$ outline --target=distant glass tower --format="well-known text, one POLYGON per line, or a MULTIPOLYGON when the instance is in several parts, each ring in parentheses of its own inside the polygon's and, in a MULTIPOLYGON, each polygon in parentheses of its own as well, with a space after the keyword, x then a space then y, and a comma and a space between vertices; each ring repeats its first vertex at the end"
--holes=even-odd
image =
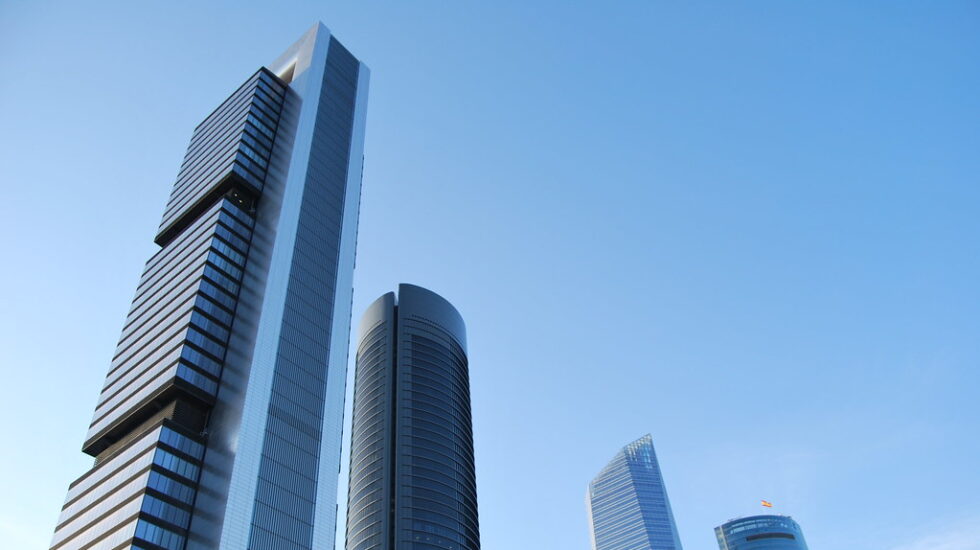
POLYGON ((258 70, 195 129, 154 241, 161 247, 146 264, 82 450, 96 458, 92 468, 71 485, 50 546, 53 550, 138 548, 142 549, 303 550, 332 548, 335 536, 337 477, 340 459, 354 259, 359 208, 368 70, 321 25, 315 25, 276 61, 258 70))
POLYGON ((772 515, 759 515, 732 520, 716 528, 715 531, 720 550, 808 550, 800 527, 790 516, 772 515))
POLYGON ((461 316, 449 302, 422 287, 401 284, 396 298, 394 292, 385 294, 368 307, 360 323, 360 340, 356 361, 346 543, 347 550, 476 550, 480 548, 465 327, 461 316))
POLYGON ((623 447, 590 484, 586 500, 591 531, 593 550, 682 550, 663 479, 656 456, 651 436, 649 434, 623 447))

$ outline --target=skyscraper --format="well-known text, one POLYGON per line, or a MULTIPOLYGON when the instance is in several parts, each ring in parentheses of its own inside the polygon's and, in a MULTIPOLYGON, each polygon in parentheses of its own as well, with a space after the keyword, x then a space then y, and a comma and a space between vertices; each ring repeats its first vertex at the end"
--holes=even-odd
POLYGON ((682 550, 651 436, 649 434, 623 447, 599 474, 590 483, 586 500, 591 532, 593 550, 682 550))
POLYGON ((355 379, 346 543, 347 550, 416 550, 435 549, 476 550, 480 549, 465 327, 461 316, 449 302, 424 288, 402 283, 396 294, 387 293, 370 305, 360 323, 355 379))
POLYGON ((82 450, 95 457, 94 466, 71 485, 50 548, 58 550, 101 548, 269 550, 333 548, 354 259, 360 192, 368 71, 322 24, 315 25, 273 63, 259 69, 195 129, 155 239, 160 248, 146 264, 82 450))
POLYGON ((800 526, 790 516, 772 515, 758 515, 728 521, 724 524, 715 528, 716 535, 720 550, 808 550, 800 526))

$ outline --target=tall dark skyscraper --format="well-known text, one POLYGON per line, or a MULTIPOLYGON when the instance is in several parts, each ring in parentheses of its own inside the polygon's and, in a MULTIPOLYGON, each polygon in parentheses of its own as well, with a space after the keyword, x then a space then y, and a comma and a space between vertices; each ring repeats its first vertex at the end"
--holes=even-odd
POLYGON ((355 248, 360 194, 368 71, 323 25, 316 25, 274 62, 258 70, 195 129, 155 239, 161 249, 147 262, 82 450, 96 458, 92 468, 71 485, 50 547, 55 550, 140 548, 145 549, 301 550, 333 548, 355 248))
POLYGON ((355 376, 346 545, 347 550, 476 550, 480 548, 465 327, 461 316, 449 302, 424 288, 402 283, 397 292, 383 295, 368 308, 361 321, 355 376))
POLYGON ((715 528, 716 535, 720 550, 808 550, 800 525, 789 516, 773 515, 758 515, 731 520, 722 525, 715 528))
POLYGON ((592 538, 592 550, 682 550, 663 479, 650 434, 646 435, 622 448, 589 485, 586 501, 592 538))

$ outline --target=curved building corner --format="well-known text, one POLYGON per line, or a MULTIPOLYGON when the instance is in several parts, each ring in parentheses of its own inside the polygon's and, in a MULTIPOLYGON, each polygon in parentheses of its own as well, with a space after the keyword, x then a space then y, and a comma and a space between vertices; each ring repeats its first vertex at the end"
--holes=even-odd
POLYGON ((720 550, 808 550, 802 531, 798 523, 788 516, 776 515, 757 515, 731 520, 715 528, 716 535, 720 550))
POLYGON ((361 319, 356 360, 346 542, 347 550, 449 549, 476 550, 480 548, 465 324, 459 312, 444 298, 422 287, 402 283, 396 293, 386 293, 369 306, 361 319))

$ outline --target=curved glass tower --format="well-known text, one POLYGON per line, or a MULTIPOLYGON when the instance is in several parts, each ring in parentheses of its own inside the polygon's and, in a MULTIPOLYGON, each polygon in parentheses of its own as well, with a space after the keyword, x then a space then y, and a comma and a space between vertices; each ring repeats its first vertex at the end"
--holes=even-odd
POLYGON ((476 550, 480 549, 465 327, 461 316, 449 302, 432 292, 414 285, 400 284, 397 295, 387 292, 368 308, 361 320, 355 377, 346 542, 346 550, 426 550, 431 549, 476 550))
POLYGON ((715 528, 717 538, 720 550, 808 550, 800 526, 790 516, 772 515, 758 515, 732 520, 720 526, 715 528))
POLYGON ((649 434, 623 447, 590 484, 586 501, 589 517, 593 550, 682 550, 651 436, 649 434))

